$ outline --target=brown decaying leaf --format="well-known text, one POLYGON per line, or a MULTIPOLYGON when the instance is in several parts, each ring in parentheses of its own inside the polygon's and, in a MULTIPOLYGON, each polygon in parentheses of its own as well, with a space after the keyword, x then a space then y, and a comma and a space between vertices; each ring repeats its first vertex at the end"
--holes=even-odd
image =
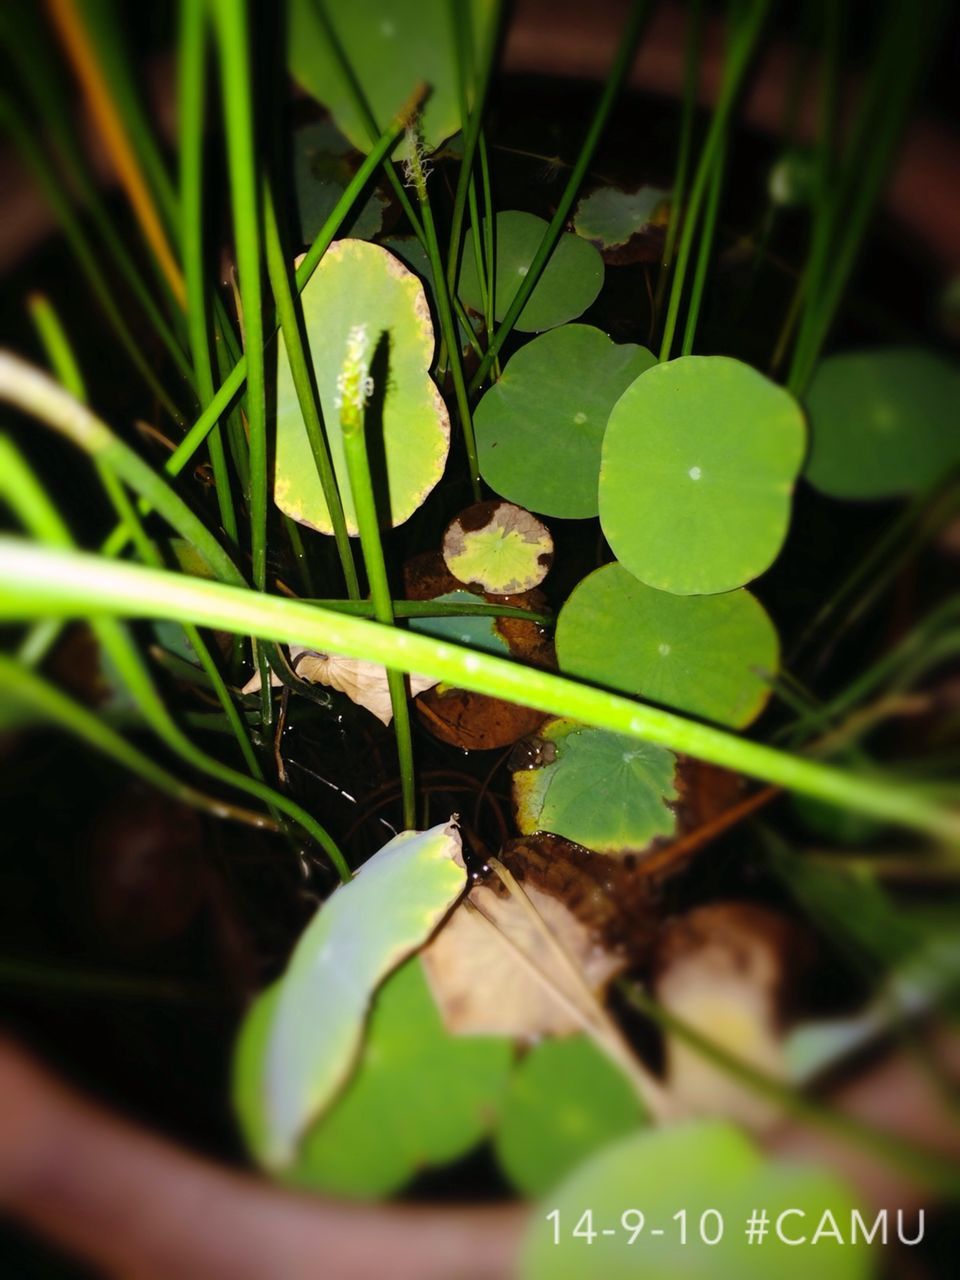
MULTIPOLYGON (((523 908, 498 879, 492 877, 472 889, 466 906, 459 906, 422 954, 428 979, 449 1031, 460 1034, 503 1034, 522 1038, 571 1033, 581 1027, 568 1005, 582 1006, 582 995, 557 964, 555 954, 523 908), (535 970, 544 971, 568 999, 566 1004, 553 995, 535 970), (493 921, 506 940, 476 916, 478 911, 493 921)), ((512 841, 500 855, 543 920, 579 968, 588 986, 601 998, 608 982, 631 962, 637 948, 644 949, 652 939, 653 910, 641 877, 630 873, 619 860, 601 857, 551 835, 512 841)))
MULTIPOLYGON (((661 931, 654 959, 654 993, 665 1008, 715 1043, 771 1077, 785 1078, 781 1024, 788 985, 807 957, 806 939, 789 919, 765 907, 743 902, 717 902, 696 908, 667 922, 661 931)), ((778 1106, 713 1063, 675 1034, 665 1035, 666 1079, 672 1098, 688 1115, 723 1116, 756 1131, 766 1129, 781 1117, 778 1106)))
MULTIPOLYGON (((302 646, 292 645, 289 649, 290 662, 299 677, 311 683, 319 683, 345 694, 354 702, 370 711, 386 725, 390 724, 393 714, 386 669, 379 664, 333 654, 322 654, 302 646)), ((426 677, 411 675, 409 681, 411 695, 415 696, 433 687, 438 682, 426 677)), ((262 684, 258 671, 241 690, 243 694, 258 692, 262 684)), ((279 687, 282 682, 271 672, 271 685, 279 687)))
MULTIPOLYGON (((544 713, 494 698, 461 690, 444 688, 431 690, 417 699, 416 705, 422 724, 439 740, 462 749, 479 750, 501 749, 535 732, 547 718, 544 713)), ((427 552, 412 557, 404 567, 406 597, 412 600, 430 600, 464 587, 447 569, 440 552, 427 552)), ((552 642, 538 624, 514 618, 504 618, 497 621, 497 629, 516 658, 533 666, 552 669, 556 666, 552 642)), ((478 592, 486 602, 544 611, 546 604, 545 597, 536 590, 509 596, 478 592)))

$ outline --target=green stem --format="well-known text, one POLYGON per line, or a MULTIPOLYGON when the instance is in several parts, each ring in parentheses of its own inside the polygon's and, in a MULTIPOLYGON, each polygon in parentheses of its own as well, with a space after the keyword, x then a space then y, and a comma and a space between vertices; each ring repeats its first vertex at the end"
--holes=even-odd
MULTIPOLYGON (((205 110, 206 55, 206 0, 182 0, 180 7, 180 36, 178 64, 181 250, 187 296, 187 323, 196 384, 201 404, 210 404, 215 390, 209 340, 209 321, 207 305, 207 282, 204 267, 203 208, 203 133, 205 110)), ((231 542, 238 543, 238 527, 221 430, 219 423, 210 432, 208 444, 222 526, 231 542)))
POLYGON ((481 387, 493 363, 514 326, 539 279, 562 231, 568 214, 586 173, 623 81, 631 65, 649 7, 649 0, 634 0, 616 56, 607 78, 604 89, 581 149, 555 211, 529 268, 509 306, 503 320, 492 337, 486 354, 470 384, 469 390, 472 395, 481 387))
POLYGON ((312 363, 307 354, 307 339, 298 295, 291 286, 270 183, 264 182, 264 229, 268 272, 290 369, 305 427, 334 531, 334 537, 348 593, 352 599, 360 599, 359 584, 341 499, 320 409, 319 395, 312 363))
POLYGON ((720 92, 693 179, 688 205, 684 213, 675 273, 673 279, 659 357, 661 362, 670 358, 680 305, 701 207, 705 198, 718 151, 727 132, 731 113, 769 8, 770 0, 748 0, 740 20, 734 27, 720 92))
POLYGON ((466 449, 472 490, 475 501, 479 501, 482 493, 477 448, 461 356, 459 337, 451 308, 450 297, 442 265, 435 225, 417 139, 411 129, 408 136, 411 153, 410 165, 422 215, 427 251, 435 286, 435 298, 438 309, 443 340, 447 349, 456 402, 466 449))
MULTIPOLYGON (((551 625, 553 620, 549 615, 533 612, 522 608, 479 602, 448 602, 437 600, 399 600, 390 602, 394 618, 488 617, 499 618, 515 618, 544 626, 551 625)), ((319 608, 328 609, 358 617, 376 617, 372 600, 311 599, 303 601, 319 608)))
POLYGON ((395 670, 416 672, 447 683, 644 740, 830 803, 921 831, 946 842, 955 851, 960 845, 960 815, 933 803, 916 788, 894 785, 888 777, 852 772, 784 752, 699 722, 547 672, 404 630, 241 588, 107 560, 94 555, 57 552, 9 538, 0 539, 0 616, 9 620, 86 615, 91 610, 119 616, 185 619, 201 625, 376 662, 395 670))
POLYGON ((681 349, 681 355, 690 355, 692 351, 714 238, 724 174, 726 147, 725 137, 721 142, 714 161, 704 214, 703 225, 699 240, 697 258, 681 349))
POLYGON ((57 379, 71 396, 82 401, 87 401, 86 386, 73 350, 55 310, 47 297, 41 294, 32 294, 28 300, 28 309, 48 359, 57 379))
MULTIPOLYGON (((340 424, 351 492, 375 617, 378 622, 393 628, 394 619, 391 595, 379 529, 379 523, 366 446, 364 408, 368 393, 367 382, 369 365, 368 338, 362 325, 352 332, 348 341, 348 350, 340 380, 341 396, 340 424)), ((402 787, 404 826, 412 830, 416 823, 413 751, 406 683, 402 671, 388 666, 387 672, 402 787)))
POLYGON ((681 221, 691 154, 698 88, 702 26, 702 0, 695 0, 688 10, 684 60, 684 79, 678 156, 671 198, 669 217, 654 304, 655 312, 659 314, 672 269, 677 235, 681 221))

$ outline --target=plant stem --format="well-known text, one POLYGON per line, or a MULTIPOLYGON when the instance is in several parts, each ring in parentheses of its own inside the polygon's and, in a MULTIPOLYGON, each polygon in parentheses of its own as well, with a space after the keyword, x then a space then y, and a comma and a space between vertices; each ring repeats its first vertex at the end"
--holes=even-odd
MULTIPOLYGON (((203 203, 203 131, 205 108, 206 0, 181 0, 178 66, 181 241, 187 303, 186 315, 195 380, 201 404, 210 404, 215 392, 209 340, 206 274, 204 268, 203 203)), ((238 528, 221 430, 219 423, 211 429, 208 444, 222 526, 231 542, 238 544, 238 528)))
MULTIPOLYGON (((339 382, 341 397, 340 423, 351 493, 375 616, 378 622, 393 628, 394 616, 365 439, 365 404, 368 394, 369 361, 368 340, 364 325, 351 331, 346 358, 339 382)), ((387 672, 397 746, 403 798, 403 819, 406 829, 414 829, 416 822, 413 752, 406 684, 403 673, 389 666, 387 672)))
POLYGON ((73 350, 55 310, 47 297, 39 293, 33 293, 28 299, 28 309, 50 364, 57 378, 68 393, 78 400, 86 401, 87 395, 85 383, 73 350))
POLYGON ((308 358, 308 346, 298 294, 291 288, 286 257, 283 250, 270 182, 264 182, 264 223, 267 266, 285 349, 301 412, 333 528, 335 541, 348 594, 353 599, 360 599, 360 589, 342 503, 321 415, 318 389, 312 363, 308 358))
POLYGON ((139 223, 145 240, 176 302, 183 308, 186 304, 186 289, 182 273, 168 239, 149 186, 142 172, 137 153, 132 146, 118 108, 97 57, 97 51, 74 0, 47 0, 47 8, 64 48, 84 91, 84 95, 139 223))
POLYGON ((482 491, 476 442, 466 385, 463 370, 458 332, 452 312, 446 278, 444 274, 418 139, 411 128, 408 132, 410 152, 410 165, 422 215, 427 251, 435 286, 434 292, 439 314, 442 335, 447 351, 457 406, 467 454, 471 485, 475 502, 480 500, 482 491))
POLYGON ((684 60, 684 78, 678 156, 671 198, 669 218, 654 303, 655 312, 658 316, 672 270, 677 233, 682 219, 697 102, 702 26, 702 0, 694 0, 688 10, 684 60))
MULTIPOLYGON (((651 742, 833 804, 924 832, 946 843, 955 854, 960 846, 960 815, 934 803, 917 788, 894 785, 886 775, 855 773, 782 751, 660 709, 547 672, 396 628, 237 587, 111 561, 89 554, 55 552, 7 537, 0 540, 0 617, 11 620, 53 616, 66 617, 91 610, 131 617, 172 618, 288 644, 300 644, 322 652, 335 652, 378 663, 399 671, 414 671, 447 683, 651 742)), ((0 388, 6 383, 0 366, 0 388)))
POLYGON ((469 390, 472 395, 481 387, 493 363, 514 326, 539 279, 562 231, 568 214, 586 173, 623 81, 631 65, 649 7, 649 0, 633 0, 621 41, 599 102, 578 156, 552 218, 529 267, 501 323, 491 338, 486 354, 470 384, 469 390))
POLYGON ((690 355, 692 351, 714 238, 721 192, 723 183, 727 139, 723 138, 718 148, 713 164, 704 214, 703 225, 699 240, 697 258, 681 349, 681 355, 690 355))
POLYGON ((731 33, 729 54, 725 66, 722 84, 693 179, 688 205, 684 213, 675 273, 673 279, 659 357, 661 362, 670 358, 683 290, 700 212, 717 154, 727 131, 731 113, 769 8, 770 0, 747 0, 740 18, 731 33))

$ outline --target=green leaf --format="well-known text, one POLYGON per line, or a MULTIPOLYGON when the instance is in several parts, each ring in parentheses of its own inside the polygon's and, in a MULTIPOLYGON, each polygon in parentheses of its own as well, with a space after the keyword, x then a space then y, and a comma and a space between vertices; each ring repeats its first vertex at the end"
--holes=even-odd
POLYGON ((525 1195, 540 1196, 605 1143, 645 1123, 646 1115, 633 1087, 586 1036, 578 1035, 563 1039, 546 1039, 533 1048, 513 1073, 504 1098, 495 1143, 498 1160, 515 1187, 525 1195))
POLYGON ((645 586, 618 564, 607 565, 589 575, 575 588, 559 613, 556 635, 558 661, 562 672, 737 728, 747 725, 760 713, 770 694, 769 680, 779 667, 779 644, 776 630, 761 604, 746 589, 713 596, 677 596, 645 586))
POLYGON ((380 1197, 397 1191, 422 1168, 451 1161, 469 1151, 493 1126, 515 1054, 512 1040, 489 1036, 458 1037, 447 1034, 427 985, 419 957, 414 956, 380 987, 370 1018, 364 1047, 356 1070, 342 1095, 306 1136, 287 1179, 293 1185, 327 1193, 355 1197, 380 1197))
MULTIPOLYGON (((511 651, 509 645, 497 628, 497 618, 490 616, 460 616, 412 618, 409 623, 410 629, 488 652, 509 655, 511 651)), ((482 597, 467 591, 455 590, 436 597, 434 602, 439 604, 450 603, 456 604, 485 603, 482 597)))
POLYGON ((362 1039, 364 1019, 373 994, 386 975, 427 939, 466 885, 466 874, 460 859, 460 839, 455 827, 443 824, 425 832, 402 832, 370 859, 349 883, 340 887, 326 901, 301 936, 281 981, 254 1007, 238 1042, 235 1096, 256 1156, 271 1167, 290 1163, 303 1130, 325 1110, 349 1076, 362 1039))
MULTIPOLYGON (((328 120, 310 123, 296 130, 293 136, 293 175, 302 244, 309 244, 315 239, 354 175, 354 167, 347 158, 353 147, 328 120)), ((387 201, 376 187, 365 202, 356 205, 340 227, 339 236, 368 240, 380 233, 387 201)))
POLYGON ((730 358, 689 356, 655 366, 635 381, 613 408, 604 439, 599 488, 601 525, 616 556, 631 573, 652 587, 684 595, 730 591, 763 573, 776 558, 787 532, 793 486, 804 456, 805 430, 802 412, 790 394, 743 363, 730 358))
POLYGON ((597 852, 612 854, 645 848, 656 836, 673 834, 677 822, 669 803, 678 797, 674 786, 675 758, 666 748, 582 725, 569 719, 555 719, 543 727, 537 736, 543 745, 537 766, 513 772, 513 792, 519 830, 524 834, 549 831, 597 852))
POLYGON ((543 581, 552 563, 553 542, 548 529, 527 511, 506 502, 486 501, 473 504, 452 521, 445 532, 443 540, 443 556, 447 569, 458 580, 468 585, 477 584, 484 592, 500 595, 512 595, 530 590, 543 581))
POLYGON ((639 1276, 677 1280, 768 1280, 807 1280, 814 1265, 818 1280, 864 1280, 872 1271, 867 1247, 850 1242, 851 1212, 857 1207, 847 1187, 831 1173, 765 1160, 739 1132, 724 1123, 702 1122, 659 1130, 646 1130, 610 1145, 576 1170, 532 1217, 523 1249, 520 1280, 635 1280, 639 1276), (767 1235, 750 1243, 746 1225, 755 1209, 768 1212, 767 1235), (778 1239, 773 1228, 779 1215, 791 1209, 800 1211, 782 1219, 782 1230, 790 1237, 808 1236, 805 1246, 792 1246, 778 1239), (720 1218, 724 1235, 714 1244, 703 1243, 700 1228, 713 1241, 720 1218), (545 1214, 559 1211, 559 1243, 554 1243, 555 1224, 545 1214), (843 1232, 842 1243, 829 1234, 831 1221, 843 1232), (685 1215, 686 1243, 681 1243, 680 1210, 685 1215), (821 1222, 825 1227, 815 1246, 811 1241, 821 1222), (642 1227, 631 1244, 633 1229, 639 1222, 642 1213, 642 1227), (588 1228, 598 1233, 590 1242, 585 1236, 588 1228))
POLYGON ((894 497, 927 489, 960 460, 960 368, 930 352, 912 348, 886 348, 865 352, 851 352, 828 357, 819 364, 807 394, 806 404, 813 436, 805 476, 820 491, 836 498, 861 499, 894 497))
MULTIPOLYGON (((596 248, 576 235, 564 233, 559 239, 534 290, 520 314, 515 328, 523 332, 539 332, 556 327, 582 314, 595 300, 603 284, 604 264, 596 248)), ((547 222, 533 214, 517 211, 506 211, 496 214, 494 234, 496 262, 494 313, 497 321, 502 320, 531 264, 547 228, 547 222)), ((468 250, 462 256, 458 289, 461 299, 475 311, 483 313, 482 299, 473 253, 468 250)))
MULTIPOLYGON (((337 387, 351 330, 364 324, 371 339, 373 392, 367 411, 367 443, 375 460, 382 454, 389 497, 389 524, 400 525, 420 506, 443 474, 449 445, 449 421, 446 406, 428 372, 433 357, 434 333, 421 281, 383 247, 347 238, 331 245, 301 296, 326 431, 349 532, 358 533, 340 430, 337 387)), ((333 531, 281 336, 277 378, 277 438, 274 498, 277 506, 294 520, 329 534, 333 531)))
POLYGON ((501 496, 537 512, 564 518, 586 518, 598 515, 598 486, 602 441, 611 409, 629 385, 656 361, 646 348, 632 344, 614 344, 600 329, 571 323, 536 337, 513 356, 500 379, 482 396, 474 418, 481 472, 485 481, 501 496))
MULTIPOLYGON (((349 4, 326 1, 326 10, 340 46, 381 132, 407 103, 420 85, 430 86, 422 114, 424 148, 431 152, 461 127, 458 80, 451 6, 446 0, 351 0, 349 4)), ((316 11, 316 0, 290 0, 288 23, 288 62, 292 77, 330 110, 339 128, 359 151, 368 152, 372 143, 350 87, 316 11)), ((482 48, 493 7, 491 0, 471 0, 475 48, 482 48)))
POLYGON ((612 187, 599 188, 580 201, 575 212, 573 226, 577 234, 605 249, 622 247, 638 232, 660 220, 669 203, 671 194, 668 190, 646 185, 631 193, 612 187))

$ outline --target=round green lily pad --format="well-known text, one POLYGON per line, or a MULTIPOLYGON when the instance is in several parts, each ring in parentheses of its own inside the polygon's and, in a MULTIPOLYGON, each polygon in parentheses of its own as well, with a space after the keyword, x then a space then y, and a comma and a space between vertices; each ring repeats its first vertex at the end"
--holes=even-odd
POLYGON ((559 613, 556 634, 558 661, 562 672, 739 729, 756 718, 770 695, 769 679, 779 666, 779 641, 773 624, 760 603, 746 590, 701 597, 677 596, 645 586, 615 562, 595 571, 578 584, 559 613))
MULTIPOLYGON (((862 1240, 852 1241, 852 1213, 859 1206, 847 1186, 830 1171, 764 1158, 740 1132, 724 1122, 706 1121, 644 1130, 613 1142, 575 1169, 530 1218, 519 1270, 521 1280, 624 1280, 674 1278, 678 1280, 770 1280, 807 1280, 813 1271, 820 1280, 866 1280, 878 1260, 862 1240)), ((867 1230, 875 1215, 862 1211, 867 1230)))
POLYGON ((647 1117, 634 1089, 586 1035, 577 1035, 562 1039, 548 1038, 529 1051, 512 1075, 502 1102, 495 1143, 498 1161, 514 1186, 523 1193, 534 1197, 546 1192, 593 1152, 611 1140, 641 1126, 647 1117))
POLYGON ((790 394, 742 362, 726 357, 687 356, 656 366, 637 379, 612 409, 604 439, 599 484, 601 525, 613 551, 627 569, 650 586, 682 595, 732 591, 765 571, 779 554, 789 522, 793 486, 803 460, 806 433, 802 410, 790 394))
POLYGON ((669 207, 672 192, 646 184, 632 193, 613 187, 601 187, 579 201, 572 223, 577 234, 605 249, 619 248, 624 245, 635 235, 654 223, 663 222, 669 207))
POLYGON ((472 505, 453 520, 443 536, 443 556, 447 567, 455 578, 467 585, 478 585, 483 591, 499 595, 512 595, 532 589, 543 581, 552 563, 554 542, 547 528, 526 510, 505 502, 487 501, 472 505))
MULTIPOLYGON (((419 85, 428 85, 430 91, 423 104, 422 125, 424 147, 431 152, 461 127, 459 88, 451 5, 447 0, 353 0, 349 3, 326 4, 326 11, 345 58, 381 132, 410 100, 419 85)), ((372 143, 348 79, 326 33, 314 0, 289 0, 287 56, 291 75, 318 101, 328 107, 340 129, 358 150, 368 153, 372 143)), ((483 47, 492 10, 491 0, 470 0, 475 49, 483 47)))
MULTIPOLYGON (((381 511, 394 526, 404 522, 423 502, 443 474, 449 445, 449 421, 446 405, 428 373, 434 350, 434 334, 424 289, 418 277, 381 246, 346 238, 331 245, 301 295, 326 432, 350 534, 358 533, 339 423, 338 384, 351 330, 363 324, 371 338, 373 387, 366 419, 367 444, 373 460, 382 458, 386 482, 379 485, 377 495, 381 511)), ((281 335, 277 377, 277 434, 274 497, 277 506, 294 520, 328 534, 332 527, 281 335)), ((380 463, 373 466, 376 483, 380 463)))
POLYGON ((675 757, 665 747, 586 726, 569 719, 554 719, 539 730, 537 765, 513 773, 513 796, 520 833, 546 832, 558 835, 599 853, 614 854, 645 848, 655 837, 673 834, 677 823, 671 804, 678 796, 674 785, 675 757))
POLYGON ((512 357, 501 378, 489 388, 477 406, 474 421, 481 472, 486 482, 502 496, 534 511, 563 518, 589 518, 598 514, 598 484, 603 436, 612 407, 635 378, 655 364, 655 358, 646 348, 632 344, 617 345, 596 327, 570 323, 531 340, 512 357))
POLYGON ((819 364, 806 397, 812 440, 805 476, 816 489, 833 497, 853 499, 888 498, 928 489, 960 459, 960 367, 930 352, 913 348, 887 348, 870 351, 844 353, 826 358, 819 364))
MULTIPOLYGON (((530 297, 520 314, 515 327, 521 332, 539 332, 556 327, 581 315, 595 300, 603 284, 604 266, 600 254, 592 244, 571 233, 564 233, 560 237, 530 297)), ((496 265, 494 312, 496 321, 502 320, 531 264, 547 228, 547 223, 536 215, 519 211, 506 211, 496 214, 494 234, 496 265)), ((477 312, 483 312, 481 292, 473 253, 469 249, 462 254, 458 291, 463 302, 477 312)))

